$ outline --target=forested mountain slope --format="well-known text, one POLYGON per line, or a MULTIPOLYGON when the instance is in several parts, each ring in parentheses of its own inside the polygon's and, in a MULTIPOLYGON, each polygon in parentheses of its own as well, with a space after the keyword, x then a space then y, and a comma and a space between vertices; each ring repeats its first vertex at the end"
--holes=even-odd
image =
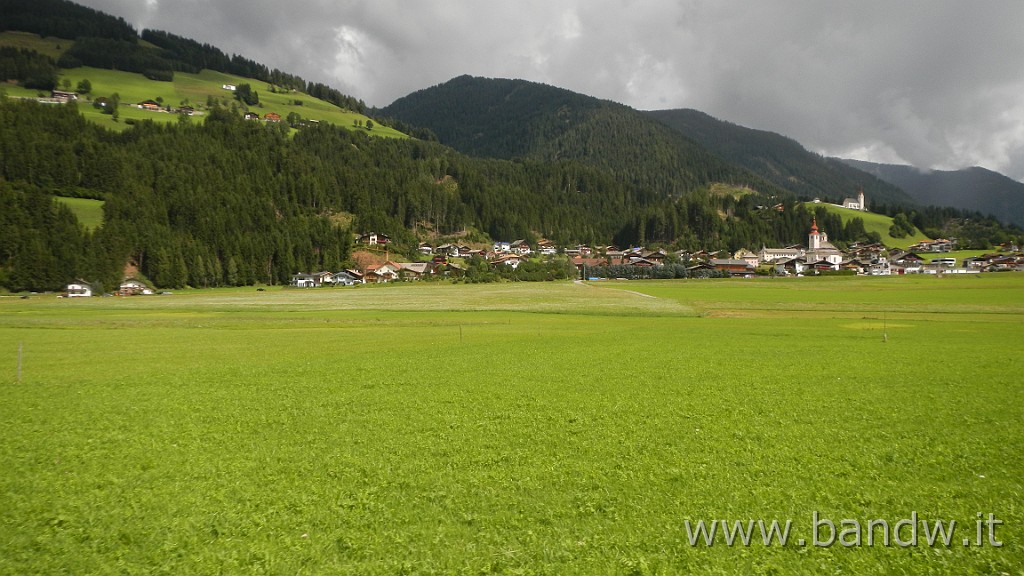
POLYGON ((808 151, 796 141, 776 133, 748 128, 716 119, 700 111, 688 109, 649 111, 649 116, 679 131, 728 161, 738 164, 778 186, 806 199, 818 198, 838 203, 845 197, 852 197, 862 188, 870 202, 877 205, 914 206, 916 201, 897 186, 837 161, 808 151))
POLYGON ((780 192, 768 182, 711 154, 703 147, 627 106, 528 81, 461 76, 442 84, 415 92, 378 111, 380 115, 430 129, 441 142, 469 155, 509 159, 526 158, 541 160, 575 160, 612 171, 621 181, 638 187, 652 199, 675 197, 716 182, 750 186, 764 193, 780 192))
POLYGON ((998 173, 978 167, 952 171, 923 171, 910 166, 880 164, 854 160, 840 160, 852 167, 873 175, 903 189, 919 203, 925 205, 947 206, 994 215, 1003 222, 1024 226, 1024 183, 1018 182, 998 173))

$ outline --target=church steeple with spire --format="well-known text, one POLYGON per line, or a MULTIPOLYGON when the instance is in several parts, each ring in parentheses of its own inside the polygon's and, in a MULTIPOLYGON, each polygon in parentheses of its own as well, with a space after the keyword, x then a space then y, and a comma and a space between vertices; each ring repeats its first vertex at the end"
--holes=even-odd
POLYGON ((808 249, 812 251, 819 250, 823 239, 821 232, 820 234, 816 222, 816 216, 812 222, 812 226, 808 238, 808 249))

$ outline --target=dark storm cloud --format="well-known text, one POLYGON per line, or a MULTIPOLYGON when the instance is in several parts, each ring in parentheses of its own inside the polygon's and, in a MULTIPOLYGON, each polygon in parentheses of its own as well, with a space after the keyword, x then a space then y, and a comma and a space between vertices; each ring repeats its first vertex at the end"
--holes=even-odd
POLYGON ((380 107, 407 93, 465 74, 532 79, 645 109, 691 107, 739 124, 783 133, 819 152, 871 160, 908 163, 925 168, 955 168, 978 164, 1024 180, 1024 44, 1024 2, 995 0, 973 3, 954 1, 878 1, 819 2, 807 0, 634 2, 627 0, 485 2, 465 0, 422 3, 393 0, 338 1, 322 0, 84 0, 86 4, 126 18, 136 26, 167 30, 203 41, 312 80, 324 82, 380 107))

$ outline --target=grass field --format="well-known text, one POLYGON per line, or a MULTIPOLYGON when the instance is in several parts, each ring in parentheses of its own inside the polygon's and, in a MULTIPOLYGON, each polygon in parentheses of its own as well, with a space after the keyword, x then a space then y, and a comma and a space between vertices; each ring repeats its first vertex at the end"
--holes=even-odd
POLYGON ((996 274, 959 278, 830 278, 471 285, 413 285, 335 290, 239 289, 184 291, 170 297, 0 299, 0 573, 617 574, 1021 574, 1024 569, 1024 452, 1019 448, 1024 429, 1024 275, 996 274), (843 519, 957 521, 951 545, 882 546, 878 529, 875 544, 812 546, 814 512, 840 526, 843 519), (788 545, 690 544, 686 521, 793 520, 788 545), (999 547, 975 544, 977 514, 995 514, 999 547))
MULTIPOLYGON (((92 85, 90 97, 109 96, 115 92, 120 95, 122 104, 121 111, 122 120, 128 117, 168 122, 177 120, 177 115, 141 110, 133 105, 160 97, 165 104, 175 107, 187 103, 199 109, 205 108, 208 96, 233 101, 233 94, 221 87, 226 84, 250 83, 259 94, 260 104, 251 109, 262 116, 270 112, 275 112, 286 118, 290 112, 295 112, 305 119, 313 119, 352 129, 354 120, 365 122, 367 116, 342 109, 329 103, 301 93, 271 93, 265 83, 228 74, 207 70, 195 75, 176 71, 173 82, 160 82, 149 80, 142 75, 110 70, 83 67, 63 71, 62 78, 68 78, 74 87, 81 79, 88 79, 92 85), (296 100, 302 101, 302 105, 293 105, 296 100)), ((385 126, 376 126, 369 132, 374 135, 388 137, 406 137, 401 133, 385 126)), ((85 113, 92 109, 88 102, 81 102, 79 107, 85 113)), ((101 116, 97 120, 112 123, 109 116, 101 116)))
POLYGON ((811 203, 804 203, 810 211, 820 206, 826 208, 829 212, 838 214, 842 217, 844 222, 854 218, 862 218, 866 232, 877 232, 886 246, 893 248, 906 248, 918 242, 930 239, 920 231, 915 229, 915 234, 904 238, 895 238, 889 234, 889 229, 892 225, 892 218, 879 214, 850 209, 826 203, 819 204, 811 203))
MULTIPOLYGON (((260 105, 251 108, 262 116, 270 112, 275 112, 286 118, 290 112, 297 112, 302 118, 332 123, 345 128, 354 129, 354 121, 366 122, 367 116, 339 108, 324 101, 299 93, 271 93, 265 83, 204 69, 200 74, 175 73, 174 82, 159 82, 150 80, 141 75, 118 71, 84 67, 62 71, 61 79, 67 78, 74 87, 81 79, 89 79, 93 91, 79 101, 79 110, 89 119, 115 130, 127 129, 126 119, 148 119, 158 122, 178 121, 177 115, 138 109, 135 105, 139 102, 161 98, 165 105, 177 106, 187 103, 202 111, 209 96, 232 101, 233 94, 221 87, 226 84, 250 83, 260 96, 260 105), (121 98, 120 121, 115 123, 110 117, 91 107, 91 100, 100 96, 108 97, 116 91, 121 98), (301 105, 294 105, 295 100, 302 101, 301 105)), ((405 138, 404 134, 387 127, 375 125, 369 133, 377 136, 405 138)), ((36 92, 8 87, 9 96, 32 97, 36 92)))
POLYGON ((93 199, 62 197, 56 197, 56 200, 68 206, 82 225, 86 228, 91 230, 97 228, 103 224, 103 201, 93 199))
POLYGON ((0 33, 0 46, 8 46, 20 49, 32 50, 56 60, 73 44, 73 41, 54 37, 40 37, 39 35, 25 32, 15 31, 4 31, 0 33))

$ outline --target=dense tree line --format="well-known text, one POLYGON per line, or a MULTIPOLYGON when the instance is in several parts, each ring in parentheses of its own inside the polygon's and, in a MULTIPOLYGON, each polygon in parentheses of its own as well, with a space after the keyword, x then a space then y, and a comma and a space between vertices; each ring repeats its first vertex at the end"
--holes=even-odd
POLYGON ((69 39, 84 37, 102 38, 135 42, 137 37, 136 31, 122 18, 117 18, 93 9, 65 0, 0 0, 0 31, 14 30, 28 32, 40 35, 69 39))
POLYGON ((586 267, 583 272, 587 278, 596 278, 611 279, 615 278, 636 279, 663 279, 710 278, 727 278, 731 276, 728 272, 701 268, 691 268, 683 263, 668 263, 663 265, 654 267, 640 267, 622 264, 586 267))
POLYGON ((361 113, 366 113, 367 109, 365 104, 362 100, 346 95, 335 89, 321 83, 309 82, 305 88, 305 92, 312 96, 334 104, 340 108, 350 110, 361 113))
POLYGON ((61 68, 77 68, 83 66, 132 72, 142 74, 153 80, 172 81, 174 68, 171 62, 160 56, 158 52, 130 40, 89 37, 80 37, 71 47, 62 54, 57 63, 61 68))
POLYGON ((469 260, 462 280, 467 283, 486 283, 504 280, 517 282, 522 281, 528 281, 532 282, 562 280, 576 278, 577 274, 576 268, 568 258, 561 256, 544 261, 532 260, 524 261, 515 267, 503 264, 494 264, 482 258, 476 257, 469 260))
POLYGON ((55 88, 57 83, 57 68, 52 59, 35 51, 10 47, 0 47, 0 82, 14 80, 26 88, 45 90, 49 91, 55 88))
POLYGON ((86 276, 100 286, 105 276, 110 282, 119 280, 111 269, 116 259, 107 258, 106 236, 86 232, 66 206, 54 201, 53 197, 38 187, 22 183, 14 184, 0 181, 0 257, 0 286, 13 290, 56 290, 62 288, 70 279, 86 276))
POLYGON ((958 247, 964 249, 989 249, 1005 243, 1021 243, 1024 233, 1019 226, 1002 224, 995 216, 949 207, 919 207, 909 210, 903 206, 881 205, 873 208, 874 211, 893 217, 905 231, 908 225, 918 229, 931 238, 957 238, 958 247))

